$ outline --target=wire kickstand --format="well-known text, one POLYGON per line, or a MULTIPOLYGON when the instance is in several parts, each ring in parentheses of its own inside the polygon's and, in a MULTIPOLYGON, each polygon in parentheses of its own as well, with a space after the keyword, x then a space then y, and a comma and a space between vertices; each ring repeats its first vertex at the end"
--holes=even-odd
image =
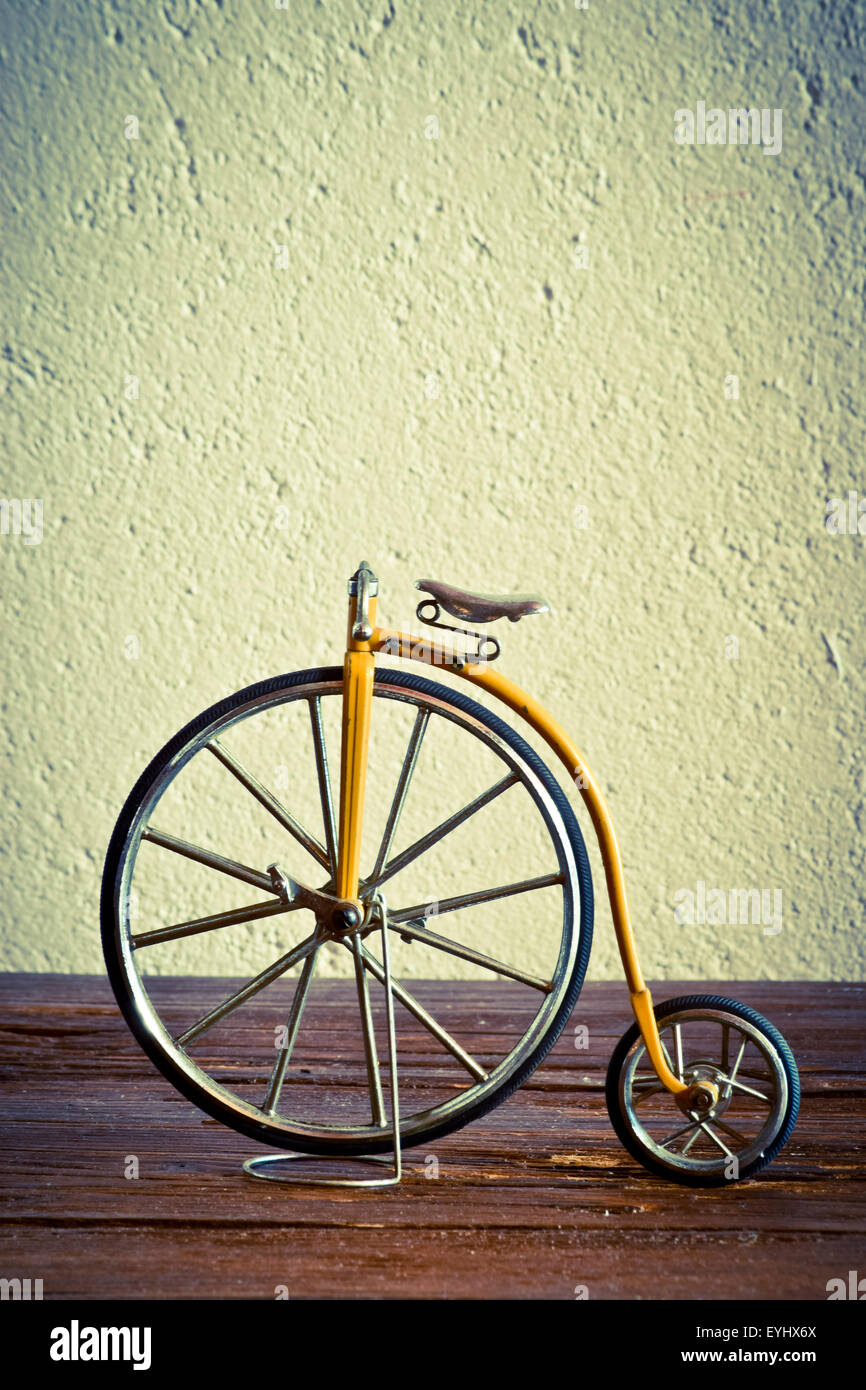
POLYGON ((402 1177, 402 1149, 400 1135, 399 1094, 393 1000, 391 978, 388 915, 387 907, 383 894, 377 893, 372 901, 378 912, 382 935, 383 969, 388 1035, 389 1074, 394 1142, 392 1155, 349 1155, 353 1162, 393 1165, 393 1172, 386 1177, 370 1178, 342 1178, 308 1177, 298 1174, 285 1174, 281 1168, 299 1160, 322 1161, 320 1156, 294 1152, 252 1157, 244 1162, 242 1170, 256 1179, 311 1186, 383 1187, 399 1184, 402 1177))

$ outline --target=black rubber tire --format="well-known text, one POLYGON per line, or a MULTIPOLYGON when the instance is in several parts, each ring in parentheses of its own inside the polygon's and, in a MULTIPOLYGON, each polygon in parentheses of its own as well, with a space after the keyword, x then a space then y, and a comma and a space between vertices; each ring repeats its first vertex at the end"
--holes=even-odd
MULTIPOLYGON (((388 1138, 366 1140, 360 1149, 356 1139, 313 1142, 303 1133, 278 1137, 264 1125, 228 1110, 218 1100, 206 1095, 163 1053, 142 1025, 129 995, 119 950, 114 898, 127 834, 152 783, 172 758, 210 723, 251 700, 284 689, 315 682, 342 679, 342 666, 333 666, 288 673, 254 684, 225 698, 191 720, 156 754, 133 788, 122 809, 110 841, 102 879, 101 906, 102 943, 109 978, 119 1006, 130 1029, 153 1063, 172 1085, 207 1114, 258 1142, 306 1153, 337 1156, 388 1152, 393 1144, 388 1138)), ((559 810, 574 856, 580 891, 579 949, 562 1004, 531 1054, 503 1085, 457 1116, 403 1139, 404 1147, 426 1144, 477 1119, 507 1099, 543 1061, 561 1033, 579 995, 590 956, 593 915, 593 889, 585 844, 572 808, 564 792, 532 748, 513 729, 491 711, 448 686, 402 670, 378 668, 374 679, 443 700, 485 724, 529 764, 559 810)))
POLYGON ((793 1055, 784 1037, 770 1022, 754 1009, 737 1001, 719 996, 688 995, 665 1001, 653 1009, 659 1023, 672 1014, 688 1009, 700 1008, 709 1010, 718 1009, 736 1015, 759 1029, 777 1049, 788 1084, 788 1103, 776 1134, 767 1149, 739 1172, 736 1180, 720 1175, 694 1173, 668 1168, 647 1151, 634 1133, 621 1107, 619 1092, 620 1076, 629 1051, 641 1034, 636 1022, 619 1041, 609 1064, 606 1083, 606 1098, 609 1115, 618 1137, 628 1152, 653 1174, 681 1184, 698 1187, 726 1186, 733 1181, 741 1182, 756 1175, 776 1157, 791 1135, 798 1115, 800 1099, 799 1075, 793 1055))

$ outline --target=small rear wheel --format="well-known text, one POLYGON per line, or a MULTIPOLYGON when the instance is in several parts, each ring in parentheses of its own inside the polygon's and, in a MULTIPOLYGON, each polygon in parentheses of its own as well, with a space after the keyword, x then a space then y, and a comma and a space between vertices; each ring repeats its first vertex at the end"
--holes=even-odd
POLYGON ((800 1088, 796 1064, 788 1045, 777 1029, 756 1011, 736 1001, 716 996, 689 996, 666 1001, 655 1008, 661 1041, 669 1065, 679 1079, 689 1084, 702 1079, 718 1087, 718 1100, 707 1113, 683 1112, 659 1080, 649 1060, 638 1026, 634 1024, 618 1043, 607 1071, 606 1104, 616 1133, 630 1154, 652 1173, 680 1183, 698 1186, 715 1186, 752 1177, 771 1162, 786 1143, 794 1127, 799 1108, 800 1088))

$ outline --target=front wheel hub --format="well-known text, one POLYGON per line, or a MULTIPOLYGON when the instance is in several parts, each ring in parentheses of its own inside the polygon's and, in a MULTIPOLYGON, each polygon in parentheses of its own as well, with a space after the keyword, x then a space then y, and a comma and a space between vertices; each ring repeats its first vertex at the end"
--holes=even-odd
POLYGON ((361 914, 355 906, 349 905, 336 909, 331 918, 330 925, 331 932, 338 936, 347 935, 361 924, 361 914))

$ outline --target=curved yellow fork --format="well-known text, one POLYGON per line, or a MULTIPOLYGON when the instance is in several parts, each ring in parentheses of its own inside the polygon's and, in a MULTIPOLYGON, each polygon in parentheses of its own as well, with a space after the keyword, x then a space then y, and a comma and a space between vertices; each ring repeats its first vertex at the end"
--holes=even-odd
MULTIPOLYGON (((664 1087, 678 1097, 685 1097, 690 1088, 672 1072, 663 1051, 650 994, 642 975, 627 899, 620 849, 603 795, 569 736, 541 704, 512 681, 483 664, 461 663, 449 649, 436 642, 390 628, 376 627, 366 643, 352 638, 352 621, 349 623, 349 645, 353 653, 389 652, 447 669, 498 698, 536 730, 560 759, 587 805, 601 849, 616 936, 634 1014, 652 1065, 664 1087)), ((349 709, 357 708, 357 678, 350 672, 349 709)), ((341 882, 342 897, 354 897, 348 884, 341 882)))
POLYGON ((357 900, 366 755, 372 701, 374 652, 387 652, 449 669, 473 684, 490 692, 534 728, 560 758, 586 804, 599 841, 619 950, 630 995, 632 1008, 652 1065, 664 1087, 683 1103, 691 1089, 672 1072, 662 1047, 650 993, 643 979, 629 912, 620 851, 606 802, 574 743, 540 703, 509 679, 482 663, 465 663, 444 645, 412 634, 375 626, 375 599, 370 600, 371 635, 365 639, 353 636, 357 600, 350 597, 347 648, 344 666, 343 746, 341 768, 340 828, 337 891, 341 897, 357 900))

